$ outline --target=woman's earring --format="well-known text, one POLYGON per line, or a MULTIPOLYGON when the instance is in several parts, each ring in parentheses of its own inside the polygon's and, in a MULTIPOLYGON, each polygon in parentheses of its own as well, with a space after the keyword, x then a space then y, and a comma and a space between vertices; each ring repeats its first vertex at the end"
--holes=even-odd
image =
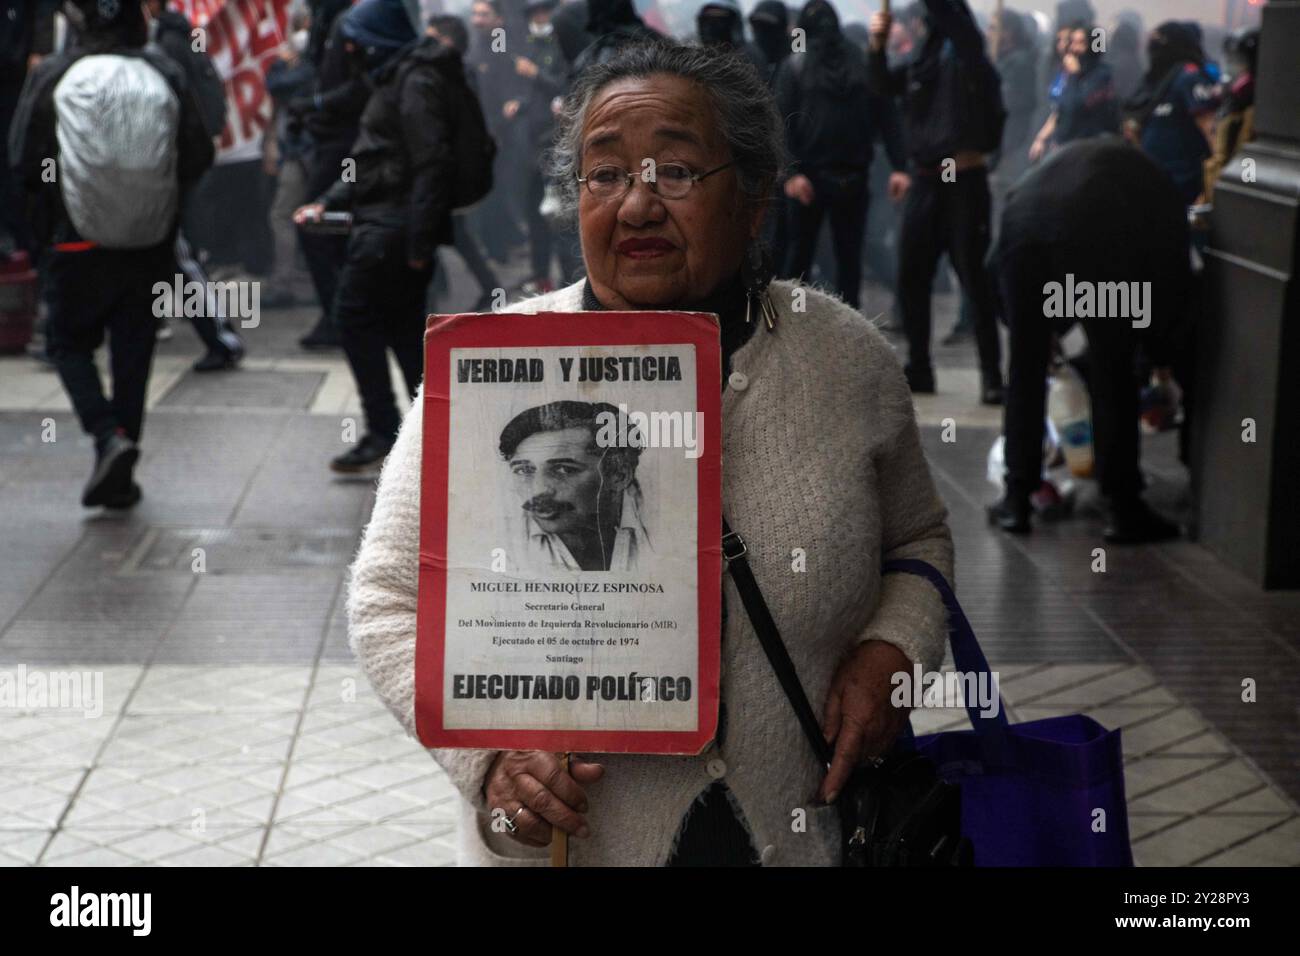
POLYGON ((771 256, 766 247, 760 240, 755 239, 748 244, 741 270, 741 275, 746 297, 746 323, 751 323, 753 310, 757 306, 770 331, 774 331, 776 315, 776 310, 767 291, 770 283, 774 277, 775 271, 771 256))

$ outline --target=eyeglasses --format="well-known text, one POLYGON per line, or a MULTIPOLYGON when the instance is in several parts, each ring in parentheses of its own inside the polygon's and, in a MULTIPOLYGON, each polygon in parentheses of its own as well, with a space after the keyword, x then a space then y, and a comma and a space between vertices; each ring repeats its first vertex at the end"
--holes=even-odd
POLYGON ((661 198, 674 200, 684 198, 689 192, 694 184, 734 165, 734 160, 704 173, 693 173, 688 166, 678 163, 662 163, 651 166, 642 174, 632 173, 620 166, 612 164, 602 164, 591 169, 585 177, 581 176, 576 177, 578 182, 586 185, 588 191, 596 200, 603 201, 621 198, 630 190, 635 179, 642 178, 649 184, 653 192, 661 198))

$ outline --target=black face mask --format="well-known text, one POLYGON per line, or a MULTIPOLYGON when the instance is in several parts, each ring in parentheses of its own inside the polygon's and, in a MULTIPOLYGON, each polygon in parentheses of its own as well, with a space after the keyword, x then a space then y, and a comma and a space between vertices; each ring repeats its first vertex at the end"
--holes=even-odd
POLYGON ((750 21, 755 43, 769 60, 778 58, 785 53, 789 53, 789 41, 786 30, 777 24, 750 21))
POLYGON ((733 15, 724 15, 710 14, 702 12, 697 18, 697 25, 700 42, 705 45, 724 44, 730 44, 734 42, 736 21, 733 15))

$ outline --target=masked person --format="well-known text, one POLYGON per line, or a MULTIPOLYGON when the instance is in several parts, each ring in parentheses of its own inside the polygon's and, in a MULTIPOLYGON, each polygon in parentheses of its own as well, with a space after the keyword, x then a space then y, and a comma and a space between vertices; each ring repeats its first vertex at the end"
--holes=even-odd
MULTIPOLYGON (((368 44, 360 44, 345 33, 347 6, 337 11, 334 4, 321 0, 313 30, 322 24, 320 18, 335 14, 321 48, 314 93, 289 100, 290 123, 302 125, 309 137, 310 147, 303 196, 318 197, 327 191, 342 175, 359 131, 360 116, 368 101, 372 86, 370 71, 414 37, 408 20, 389 15, 367 36, 368 44)), ((330 349, 340 347, 342 340, 335 313, 337 286, 347 255, 347 236, 323 233, 307 228, 300 230, 300 240, 322 313, 313 328, 298 341, 304 349, 330 349)), ((308 54, 314 49, 312 36, 308 36, 308 54)))
POLYGON ((789 26, 789 10, 781 0, 760 0, 748 17, 755 45, 763 60, 762 74, 773 87, 779 67, 791 53, 791 42, 789 26))
MULTIPOLYGON (((366 420, 366 431, 358 445, 330 462, 334 472, 360 473, 378 467, 390 449, 401 422, 389 375, 388 350, 395 355, 409 394, 413 396, 422 378, 425 304, 437 246, 454 244, 451 196, 456 167, 452 122, 454 98, 470 98, 459 51, 434 32, 413 45, 387 55, 372 52, 374 91, 361 117, 361 128, 353 150, 356 166, 355 182, 338 180, 319 201, 297 211, 300 222, 318 219, 324 210, 351 209, 353 216, 345 266, 339 281, 336 308, 345 354, 356 382, 366 420)), ((370 52, 373 38, 392 36, 396 15, 409 24, 399 0, 364 0, 345 15, 344 33, 370 52)))
POLYGON ((1124 104, 1124 134, 1139 144, 1172 178, 1186 204, 1191 205, 1202 192, 1205 160, 1211 156, 1214 122, 1220 99, 1218 86, 1205 71, 1205 57, 1195 33, 1182 23, 1169 20, 1153 30, 1148 41, 1148 70, 1137 93, 1124 104))
POLYGON ((697 36, 700 43, 736 52, 751 62, 762 76, 767 65, 767 61, 759 50, 745 41, 743 16, 738 0, 708 0, 699 10, 696 18, 697 36))
POLYGON ((1087 137, 1108 134, 1117 134, 1120 130, 1119 109, 1111 70, 1092 43, 1093 27, 1080 23, 1070 29, 1068 49, 1062 61, 1066 79, 1053 111, 1032 144, 1029 154, 1031 161, 1040 160, 1050 146, 1058 146, 1087 137))
POLYGON ((43 259, 49 311, 47 331, 49 353, 85 432, 95 438, 95 465, 81 499, 85 507, 130 508, 142 498, 132 473, 139 458, 149 372, 155 347, 160 285, 169 290, 173 283, 180 195, 212 164, 214 146, 182 69, 155 48, 146 48, 147 28, 141 5, 80 0, 64 7, 77 37, 69 50, 43 59, 29 75, 10 130, 9 149, 16 184, 43 259), (93 354, 108 337, 112 399, 106 397, 93 354), (52 158, 57 176, 47 176, 52 158))
POLYGON ((573 63, 572 74, 576 76, 589 65, 602 63, 612 58, 619 48, 628 43, 640 40, 651 40, 660 36, 656 31, 646 25, 636 13, 632 0, 586 0, 588 15, 586 31, 593 39, 590 45, 580 53, 573 63))
POLYGON ((1003 393, 994 291, 984 263, 990 240, 991 200, 985 155, 999 149, 1005 117, 997 72, 985 54, 983 38, 964 0, 924 0, 927 32, 918 54, 904 66, 890 67, 884 50, 893 19, 883 12, 872 15, 868 74, 875 93, 902 98, 911 185, 907 192, 899 238, 898 297, 910 351, 906 375, 914 393, 934 393, 936 385, 930 355, 932 282, 939 258, 946 250, 971 306, 981 374, 980 400, 985 404, 1001 404, 1003 393))
POLYGON ((894 169, 890 190, 899 195, 907 189, 906 160, 897 117, 891 102, 870 92, 865 59, 859 50, 843 36, 835 9, 825 0, 810 0, 799 14, 798 27, 806 32, 808 47, 806 54, 794 54, 784 62, 777 77, 776 96, 778 107, 787 124, 787 146, 795 169, 784 185, 789 249, 781 274, 797 278, 805 276, 812 265, 822 221, 828 217, 836 262, 836 292, 853 308, 859 305, 864 235, 869 202, 868 176, 876 139, 883 141, 894 169))

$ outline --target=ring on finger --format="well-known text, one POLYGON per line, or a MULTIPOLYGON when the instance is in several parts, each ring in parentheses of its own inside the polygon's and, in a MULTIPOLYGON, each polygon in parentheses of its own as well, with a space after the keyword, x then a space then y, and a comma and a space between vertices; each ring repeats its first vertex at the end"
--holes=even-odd
POLYGON ((521 805, 512 815, 503 818, 503 822, 509 832, 513 834, 518 831, 518 826, 515 822, 516 818, 524 811, 525 807, 521 805))

